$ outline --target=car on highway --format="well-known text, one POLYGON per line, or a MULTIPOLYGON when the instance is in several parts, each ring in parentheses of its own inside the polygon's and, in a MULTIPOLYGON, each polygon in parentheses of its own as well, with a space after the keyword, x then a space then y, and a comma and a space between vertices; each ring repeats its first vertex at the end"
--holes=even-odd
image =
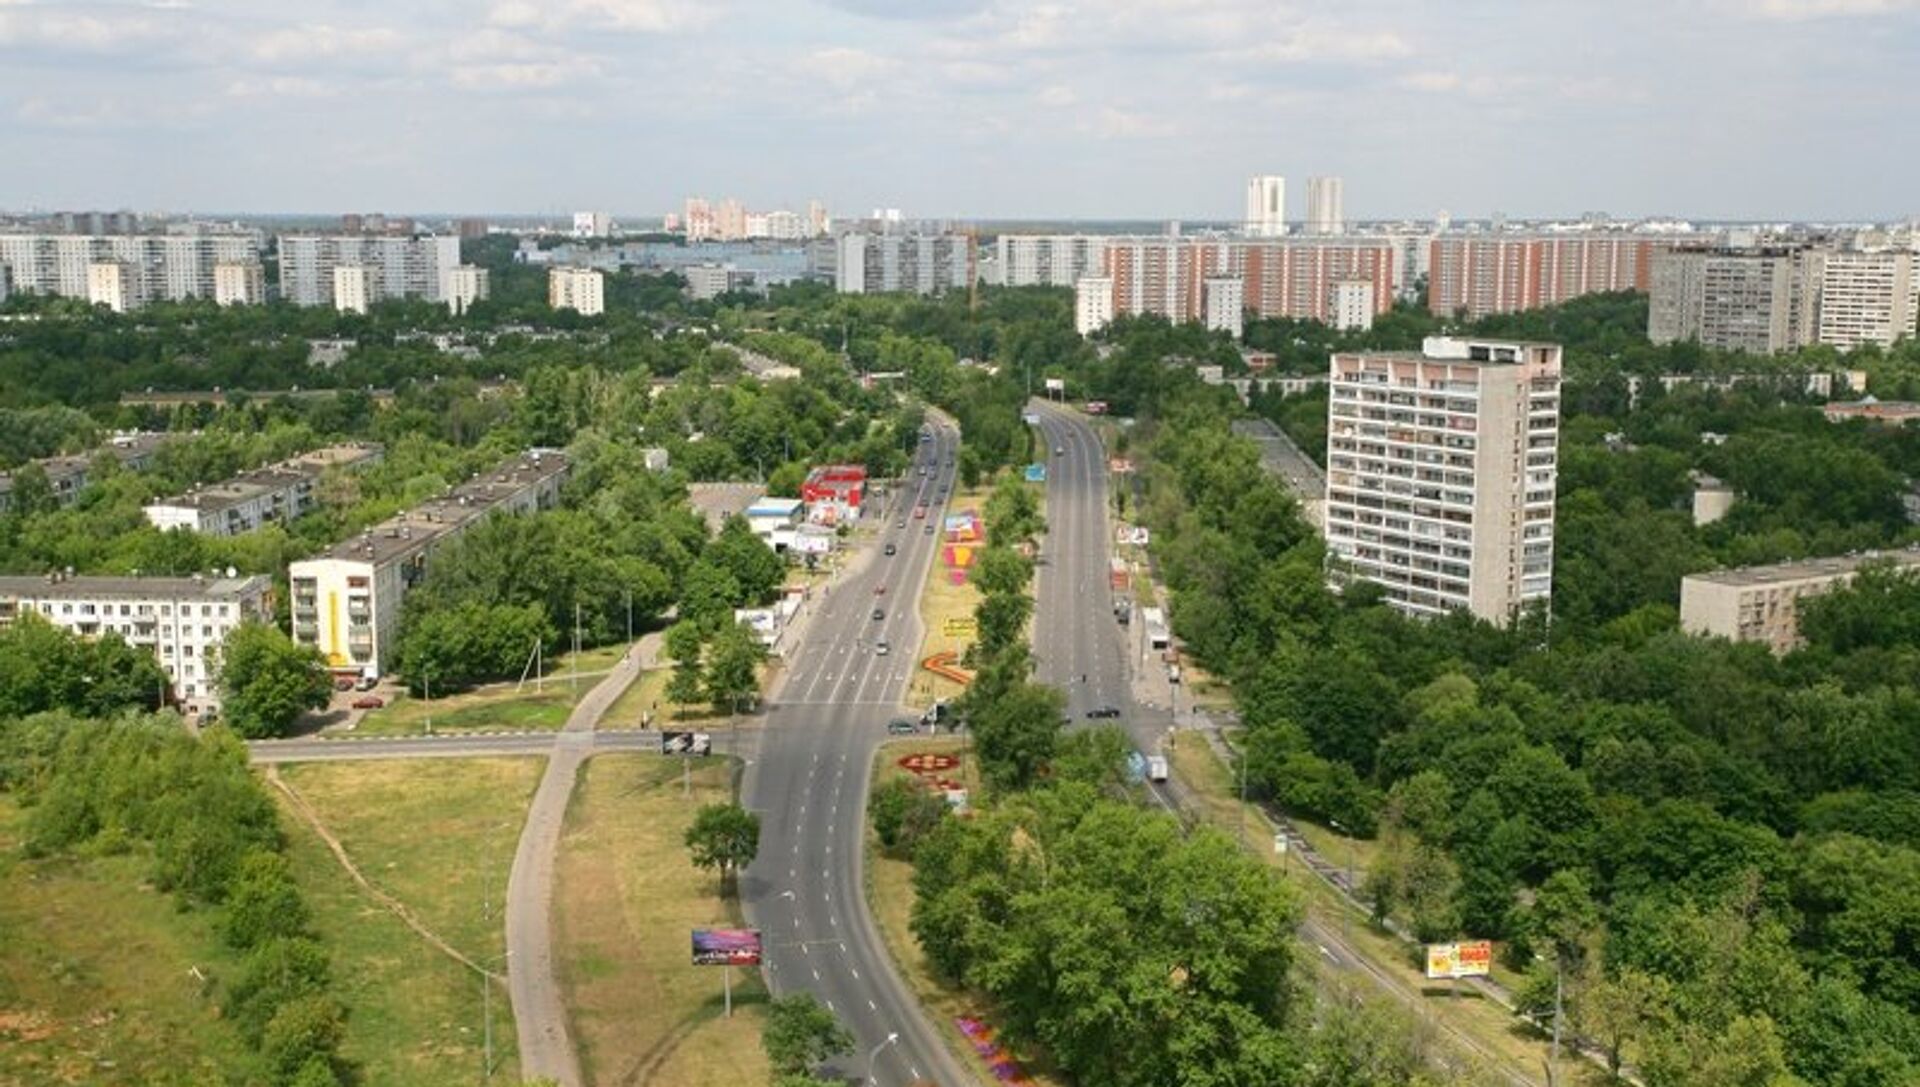
POLYGON ((1054 451, 1056 455, 1065 455, 1066 451, 1063 445, 1056 446, 1054 451))
POLYGON ((1147 764, 1147 776, 1149 780, 1158 783, 1163 783, 1167 781, 1170 775, 1170 768, 1168 759, 1163 756, 1156 755, 1148 757, 1147 764))
POLYGON ((884 639, 876 640, 874 651, 876 655, 890 655, 890 643, 884 639))
POLYGON ((927 524, 923 530, 923 535, 934 535, 934 526, 931 524, 927 524))
POLYGON ((924 520, 926 516, 926 507, 923 503, 915 507, 913 515, 914 519, 919 520, 924 520))
POLYGON ((1122 716, 1121 711, 1117 708, 1110 706, 1105 706, 1087 711, 1085 716, 1089 719, 1116 719, 1122 716))
POLYGON ((872 610, 871 616, 872 620, 879 621, 885 619, 885 612, 883 608, 877 607, 872 610))
POLYGON ((385 704, 384 700, 377 696, 368 695, 353 700, 350 704, 352 709, 361 710, 369 710, 382 708, 385 704))
POLYGON ((912 735, 917 733, 918 729, 916 722, 907 718, 894 718, 888 722, 888 733, 895 735, 912 735))
POLYGON ((889 542, 884 547, 884 554, 887 556, 894 556, 897 552, 897 547, 895 543, 889 542))

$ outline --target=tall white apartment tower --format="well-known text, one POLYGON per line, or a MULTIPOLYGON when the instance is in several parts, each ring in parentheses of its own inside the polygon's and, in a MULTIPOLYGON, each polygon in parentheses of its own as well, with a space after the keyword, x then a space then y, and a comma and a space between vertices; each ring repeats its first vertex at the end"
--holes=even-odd
POLYGON ((104 305, 115 313, 125 313, 140 306, 142 300, 139 296, 137 278, 132 265, 125 261, 108 260, 89 263, 87 271, 87 294, 91 305, 104 305))
POLYGON ((1204 326, 1210 331, 1226 331, 1237 340, 1242 336, 1245 300, 1244 281, 1236 276, 1207 277, 1203 283, 1204 326))
POLYGON ((1342 330, 1371 330, 1375 311, 1374 282, 1367 280, 1338 280, 1330 285, 1330 309, 1332 327, 1342 330))
POLYGON ((1309 177, 1307 184, 1306 233, 1322 235, 1336 235, 1344 232, 1343 181, 1338 177, 1309 177))
POLYGON ((1075 321, 1077 333, 1084 338, 1108 326, 1114 319, 1114 280, 1109 276, 1088 276, 1078 280, 1075 286, 1075 321))
POLYGON ((449 270, 442 292, 443 297, 452 314, 461 315, 467 312, 475 302, 489 298, 490 292, 490 274, 488 269, 473 265, 461 265, 449 270))
POLYGON ((1547 604, 1551 591, 1562 349, 1555 344, 1434 337, 1418 352, 1338 353, 1331 358, 1326 503, 1329 581, 1337 586, 1361 580, 1377 583, 1392 606, 1413 615, 1436 616, 1460 609, 1503 626, 1532 603, 1547 604))
POLYGON ((1255 237, 1276 237, 1286 234, 1285 213, 1285 180, 1283 176, 1262 175, 1248 179, 1246 194, 1244 228, 1246 234, 1255 237))
POLYGON ((366 314, 372 304, 381 298, 379 269, 374 265, 337 265, 332 271, 334 307, 338 312, 345 313, 366 314))
POLYGON ((561 266, 549 268, 549 304, 554 310, 571 309, 585 316, 598 316, 604 312, 604 278, 601 272, 591 269, 561 266))
POLYGON ((214 299, 219 306, 263 304, 266 300, 264 268, 259 262, 223 262, 214 265, 214 299))

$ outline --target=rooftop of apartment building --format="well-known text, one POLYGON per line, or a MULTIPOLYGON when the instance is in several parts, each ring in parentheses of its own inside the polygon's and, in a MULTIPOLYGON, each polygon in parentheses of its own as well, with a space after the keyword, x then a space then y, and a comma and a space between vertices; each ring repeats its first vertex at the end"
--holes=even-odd
POLYGON ((1772 564, 1725 569, 1688 575, 1688 580, 1735 587, 1760 587, 1827 579, 1852 573, 1871 563, 1888 563, 1901 567, 1920 565, 1920 547, 1910 547, 1903 550, 1881 551, 1872 550, 1772 564))
POLYGON ((1426 337, 1420 350, 1366 350, 1338 352, 1336 356, 1415 361, 1516 364, 1533 361, 1526 356, 1537 352, 1560 353, 1561 345, 1547 342, 1474 337, 1426 337))
POLYGON ((534 449, 450 489, 446 494, 426 501, 324 551, 309 561, 358 561, 379 567, 410 556, 428 548, 434 541, 487 514, 523 492, 569 471, 570 459, 564 452, 552 449, 534 449))
MULTIPOLYGON (((174 435, 160 432, 124 432, 113 435, 108 441, 88 452, 37 459, 34 463, 40 466, 52 482, 85 474, 89 470, 94 458, 102 454, 112 455, 123 464, 136 462, 152 455, 170 440, 174 435)), ((17 469, 0 473, 0 491, 10 490, 17 469)))
POLYGON ((0 599, 143 599, 166 601, 190 598, 212 600, 242 598, 265 588, 271 581, 262 575, 223 577, 194 576, 188 577, 93 576, 64 574, 0 575, 0 599))
POLYGON ((321 448, 273 465, 242 473, 225 481, 197 488, 153 503, 161 507, 185 507, 216 511, 237 507, 264 495, 314 480, 330 467, 349 467, 377 460, 382 454, 384 448, 375 443, 350 443, 321 448))

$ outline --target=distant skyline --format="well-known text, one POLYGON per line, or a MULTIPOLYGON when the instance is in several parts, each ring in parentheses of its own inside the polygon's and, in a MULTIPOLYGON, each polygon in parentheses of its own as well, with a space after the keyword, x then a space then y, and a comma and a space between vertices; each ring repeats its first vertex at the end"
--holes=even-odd
POLYGON ((1349 218, 1578 216, 1582 211, 1747 220, 1888 220, 1920 215, 1920 90, 1906 72, 1920 53, 1920 0, 1619 0, 1604 4, 1507 0, 1124 0, 1017 3, 988 0, 280 0, 158 0, 140 4, 0 0, 0 207, 262 212, 428 211, 550 215, 595 208, 635 217, 672 212, 691 193, 801 211, 816 196, 840 216, 897 206, 913 217, 1238 220, 1246 177, 1267 172, 1289 177, 1289 219, 1301 218, 1308 175, 1342 175, 1349 218))

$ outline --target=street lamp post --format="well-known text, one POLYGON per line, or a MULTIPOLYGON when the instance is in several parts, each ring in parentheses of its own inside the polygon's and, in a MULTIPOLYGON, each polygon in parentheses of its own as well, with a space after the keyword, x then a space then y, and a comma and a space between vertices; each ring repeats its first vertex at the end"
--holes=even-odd
POLYGON ((1346 861, 1344 878, 1346 895, 1352 902, 1342 904, 1341 910, 1343 941, 1350 940, 1350 928, 1351 906, 1358 902, 1353 883, 1353 851, 1352 840, 1344 826, 1337 820, 1329 819, 1329 825, 1343 840, 1346 861))
POLYGON ((877 1044, 869 1054, 868 1067, 868 1074, 866 1080, 867 1087, 873 1087, 877 1082, 874 1072, 874 1065, 881 1050, 896 1043, 899 1036, 897 1032, 890 1032, 885 1040, 877 1044))

